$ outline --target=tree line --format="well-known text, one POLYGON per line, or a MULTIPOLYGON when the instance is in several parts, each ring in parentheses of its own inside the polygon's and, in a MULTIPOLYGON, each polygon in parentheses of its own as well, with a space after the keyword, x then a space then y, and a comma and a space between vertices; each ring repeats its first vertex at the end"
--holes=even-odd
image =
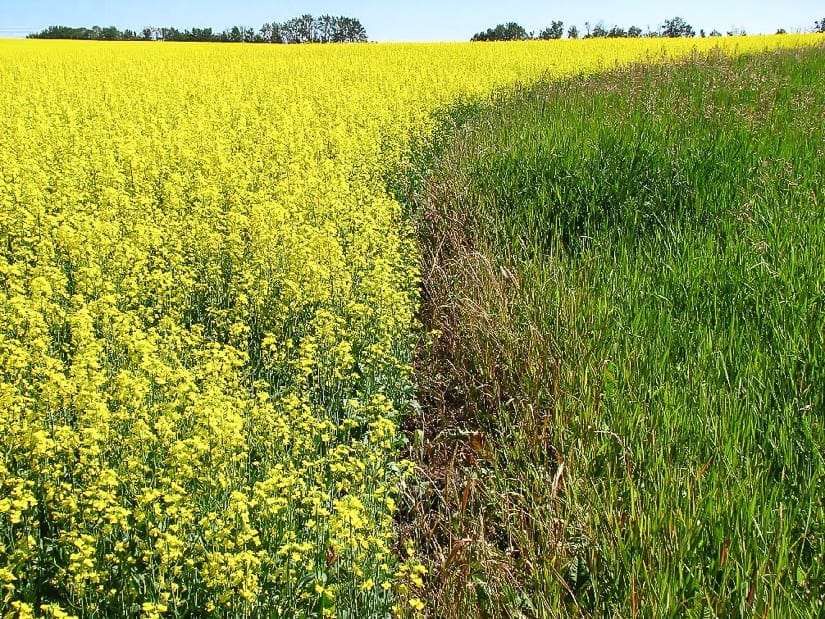
MULTIPOLYGON (((679 16, 666 20, 658 30, 650 30, 644 31, 636 25, 625 28, 615 25, 608 30, 601 21, 591 27, 590 22, 585 22, 585 30, 582 34, 574 24, 566 29, 567 37, 571 39, 586 38, 597 38, 678 37, 697 37, 696 29, 679 16)), ((470 41, 513 41, 538 39, 542 40, 561 39, 565 33, 563 21, 552 21, 550 25, 537 33, 528 31, 516 22, 507 22, 473 35, 470 41)), ((813 32, 825 33, 825 17, 821 20, 814 22, 813 32)), ((722 36, 722 33, 714 29, 708 34, 701 28, 697 34, 701 37, 712 36, 710 37, 722 36)), ((735 29, 727 32, 727 36, 746 35, 746 31, 735 29)), ((776 34, 785 34, 785 29, 778 29, 776 34)))
POLYGON ((236 26, 217 32, 210 28, 194 28, 182 30, 172 27, 147 27, 138 32, 130 29, 120 30, 114 26, 105 27, 95 26, 90 28, 84 27, 52 26, 39 32, 26 35, 31 39, 69 39, 123 41, 177 41, 200 42, 239 42, 289 44, 294 43, 332 43, 367 42, 367 31, 358 19, 344 16, 323 15, 315 18, 310 13, 281 22, 264 23, 258 31, 250 27, 236 26))

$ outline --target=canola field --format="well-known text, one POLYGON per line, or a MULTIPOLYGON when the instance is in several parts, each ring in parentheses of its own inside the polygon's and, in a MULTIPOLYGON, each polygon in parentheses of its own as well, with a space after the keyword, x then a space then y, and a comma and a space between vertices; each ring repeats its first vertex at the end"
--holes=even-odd
POLYGON ((400 206, 385 192, 385 175, 402 160, 410 140, 432 128, 432 113, 456 100, 483 97, 514 82, 589 72, 635 61, 659 61, 719 45, 733 53, 804 44, 805 35, 691 40, 558 41, 511 44, 410 44, 303 47, 0 41, 0 617, 319 616, 359 617, 421 614, 425 605, 418 592, 426 572, 410 546, 398 543, 394 525, 398 494, 411 465, 399 460, 400 418, 416 397, 411 362, 416 335, 417 250, 400 206))

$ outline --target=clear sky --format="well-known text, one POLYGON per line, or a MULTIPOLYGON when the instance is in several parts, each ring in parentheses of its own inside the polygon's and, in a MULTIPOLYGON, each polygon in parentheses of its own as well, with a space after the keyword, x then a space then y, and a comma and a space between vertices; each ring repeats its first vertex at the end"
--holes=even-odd
POLYGON ((586 21, 593 25, 601 21, 605 27, 637 25, 644 30, 658 28, 665 19, 680 16, 697 29, 728 31, 736 28, 751 34, 775 32, 780 27, 788 31, 811 30, 815 21, 825 18, 825 7, 821 0, 790 0, 771 2, 756 0, 630 0, 622 2, 603 0, 504 0, 416 0, 387 1, 379 0, 107 0, 0 0, 0 37, 23 36, 51 25, 89 26, 98 25, 139 30, 146 26, 209 27, 219 31, 236 24, 258 29, 265 22, 282 21, 302 13, 344 15, 360 19, 372 41, 435 41, 468 40, 474 33, 503 22, 517 21, 527 29, 537 31, 549 25, 552 20, 562 20, 566 26, 575 25, 583 32, 586 21))

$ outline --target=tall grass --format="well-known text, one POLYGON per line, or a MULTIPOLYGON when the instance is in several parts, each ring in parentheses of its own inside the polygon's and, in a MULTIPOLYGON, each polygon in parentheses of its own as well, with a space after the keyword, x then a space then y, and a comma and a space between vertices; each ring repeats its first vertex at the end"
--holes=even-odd
POLYGON ((413 447, 421 473, 409 516, 433 563, 430 591, 436 616, 690 616, 814 617, 825 613, 825 158, 825 49, 820 47, 731 58, 711 54, 661 66, 637 67, 512 91, 486 106, 456 110, 434 142, 419 149, 401 192, 418 224, 424 281, 422 321, 432 335, 419 360, 423 413, 413 447))

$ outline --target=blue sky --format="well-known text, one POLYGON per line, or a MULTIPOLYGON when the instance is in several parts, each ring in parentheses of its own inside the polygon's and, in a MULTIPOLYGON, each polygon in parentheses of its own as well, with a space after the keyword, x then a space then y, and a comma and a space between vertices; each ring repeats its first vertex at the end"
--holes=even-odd
POLYGON ((535 0, 483 1, 455 0, 407 0, 392 2, 376 0, 269 0, 132 0, 0 0, 0 37, 18 36, 53 25, 104 26, 139 29, 145 26, 208 27, 221 30, 235 24, 258 28, 266 21, 281 21, 303 13, 345 15, 359 18, 366 28, 371 41, 434 41, 467 40, 474 33, 501 22, 517 21, 530 30, 540 30, 554 20, 564 20, 565 27, 574 24, 583 32, 586 20, 593 25, 601 21, 608 28, 615 24, 625 27, 632 25, 655 29, 666 19, 679 15, 697 29, 728 31, 735 28, 752 33, 772 33, 780 27, 790 31, 811 29, 814 21, 825 18, 825 7, 820 0, 791 0, 780 2, 705 0, 674 2, 666 0, 637 0, 621 2, 602 0, 560 0, 553 2, 535 0))

